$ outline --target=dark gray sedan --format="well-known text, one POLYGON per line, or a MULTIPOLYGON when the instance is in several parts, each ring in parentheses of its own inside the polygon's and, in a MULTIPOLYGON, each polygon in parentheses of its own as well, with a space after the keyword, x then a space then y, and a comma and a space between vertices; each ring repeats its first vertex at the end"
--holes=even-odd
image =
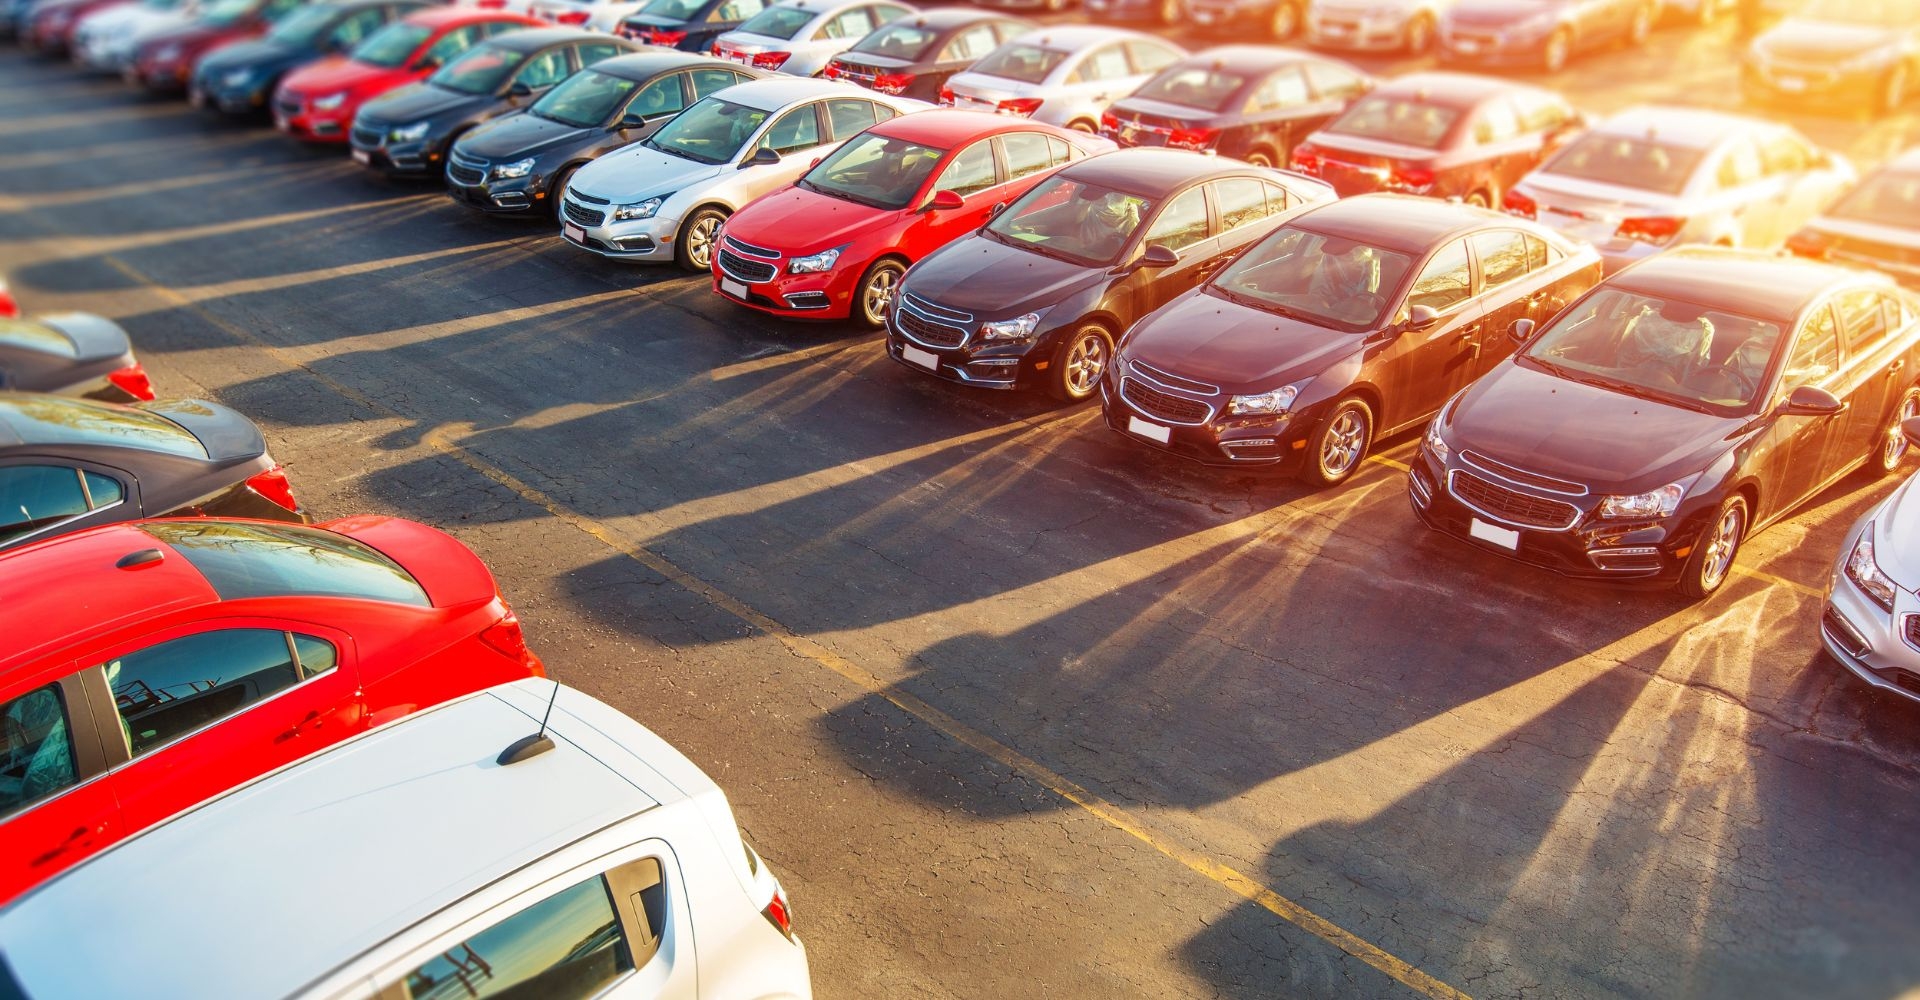
POLYGON ((135 358, 127 335, 117 324, 92 314, 66 313, 36 319, 0 318, 0 390, 43 392, 114 402, 152 401, 153 394, 147 374, 135 358))

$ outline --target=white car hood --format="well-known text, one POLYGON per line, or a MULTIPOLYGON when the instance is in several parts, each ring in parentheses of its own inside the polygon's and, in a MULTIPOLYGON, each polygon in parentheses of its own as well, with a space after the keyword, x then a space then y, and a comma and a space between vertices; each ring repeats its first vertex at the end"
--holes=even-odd
POLYGON ((159 34, 190 25, 194 20, 194 15, 173 11, 142 11, 146 16, 136 21, 132 29, 125 36, 130 44, 124 44, 122 48, 130 49, 159 34))
POLYGON ((76 37, 96 32, 113 33, 138 31, 144 26, 143 22, 152 17, 163 16, 169 12, 155 11, 135 3, 110 7, 84 16, 75 28, 76 37))
POLYGON ((732 163, 712 165, 700 163, 637 145, 600 157, 581 168, 569 182, 569 189, 617 204, 628 204, 680 191, 691 186, 708 182, 736 169, 732 163))
POLYGON ((1920 489, 1915 488, 1916 476, 1910 476, 1888 497, 1879 515, 1874 518, 1874 559, 1881 569, 1902 587, 1909 590, 1920 589, 1920 489))

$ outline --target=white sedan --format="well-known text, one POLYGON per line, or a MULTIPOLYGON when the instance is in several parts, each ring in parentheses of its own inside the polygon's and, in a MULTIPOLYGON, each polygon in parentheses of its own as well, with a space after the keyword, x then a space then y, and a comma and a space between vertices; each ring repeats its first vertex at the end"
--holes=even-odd
POLYGON ((712 45, 711 54, 769 71, 804 77, 820 76, 833 57, 846 51, 878 27, 898 18, 919 12, 906 4, 881 0, 783 0, 769 6, 734 30, 720 36, 712 45))
POLYGON ((1158 72, 1189 54, 1184 49, 1148 34, 1119 28, 1071 26, 1042 29, 1014 38, 995 49, 968 70, 951 77, 939 96, 942 105, 1031 117, 1048 123, 1094 133, 1102 115, 1111 104, 1132 94, 1158 72))

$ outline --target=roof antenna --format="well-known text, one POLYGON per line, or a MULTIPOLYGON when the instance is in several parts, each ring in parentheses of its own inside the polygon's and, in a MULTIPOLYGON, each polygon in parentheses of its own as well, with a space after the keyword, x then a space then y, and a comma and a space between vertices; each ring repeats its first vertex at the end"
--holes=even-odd
POLYGON ((539 732, 520 738, 503 750, 496 759, 496 763, 503 766, 510 765, 535 757, 553 748, 553 741, 545 733, 560 687, 559 682, 555 680, 549 704, 541 721, 539 732))

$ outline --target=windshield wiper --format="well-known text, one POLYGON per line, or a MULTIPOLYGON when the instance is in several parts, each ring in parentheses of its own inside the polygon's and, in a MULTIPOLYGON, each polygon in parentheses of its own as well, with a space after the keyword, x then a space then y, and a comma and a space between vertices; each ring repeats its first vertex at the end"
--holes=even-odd
POLYGON ((674 156, 701 163, 709 164, 716 163, 721 161, 707 159, 678 148, 659 144, 648 138, 641 143, 645 147, 667 153, 674 156))

